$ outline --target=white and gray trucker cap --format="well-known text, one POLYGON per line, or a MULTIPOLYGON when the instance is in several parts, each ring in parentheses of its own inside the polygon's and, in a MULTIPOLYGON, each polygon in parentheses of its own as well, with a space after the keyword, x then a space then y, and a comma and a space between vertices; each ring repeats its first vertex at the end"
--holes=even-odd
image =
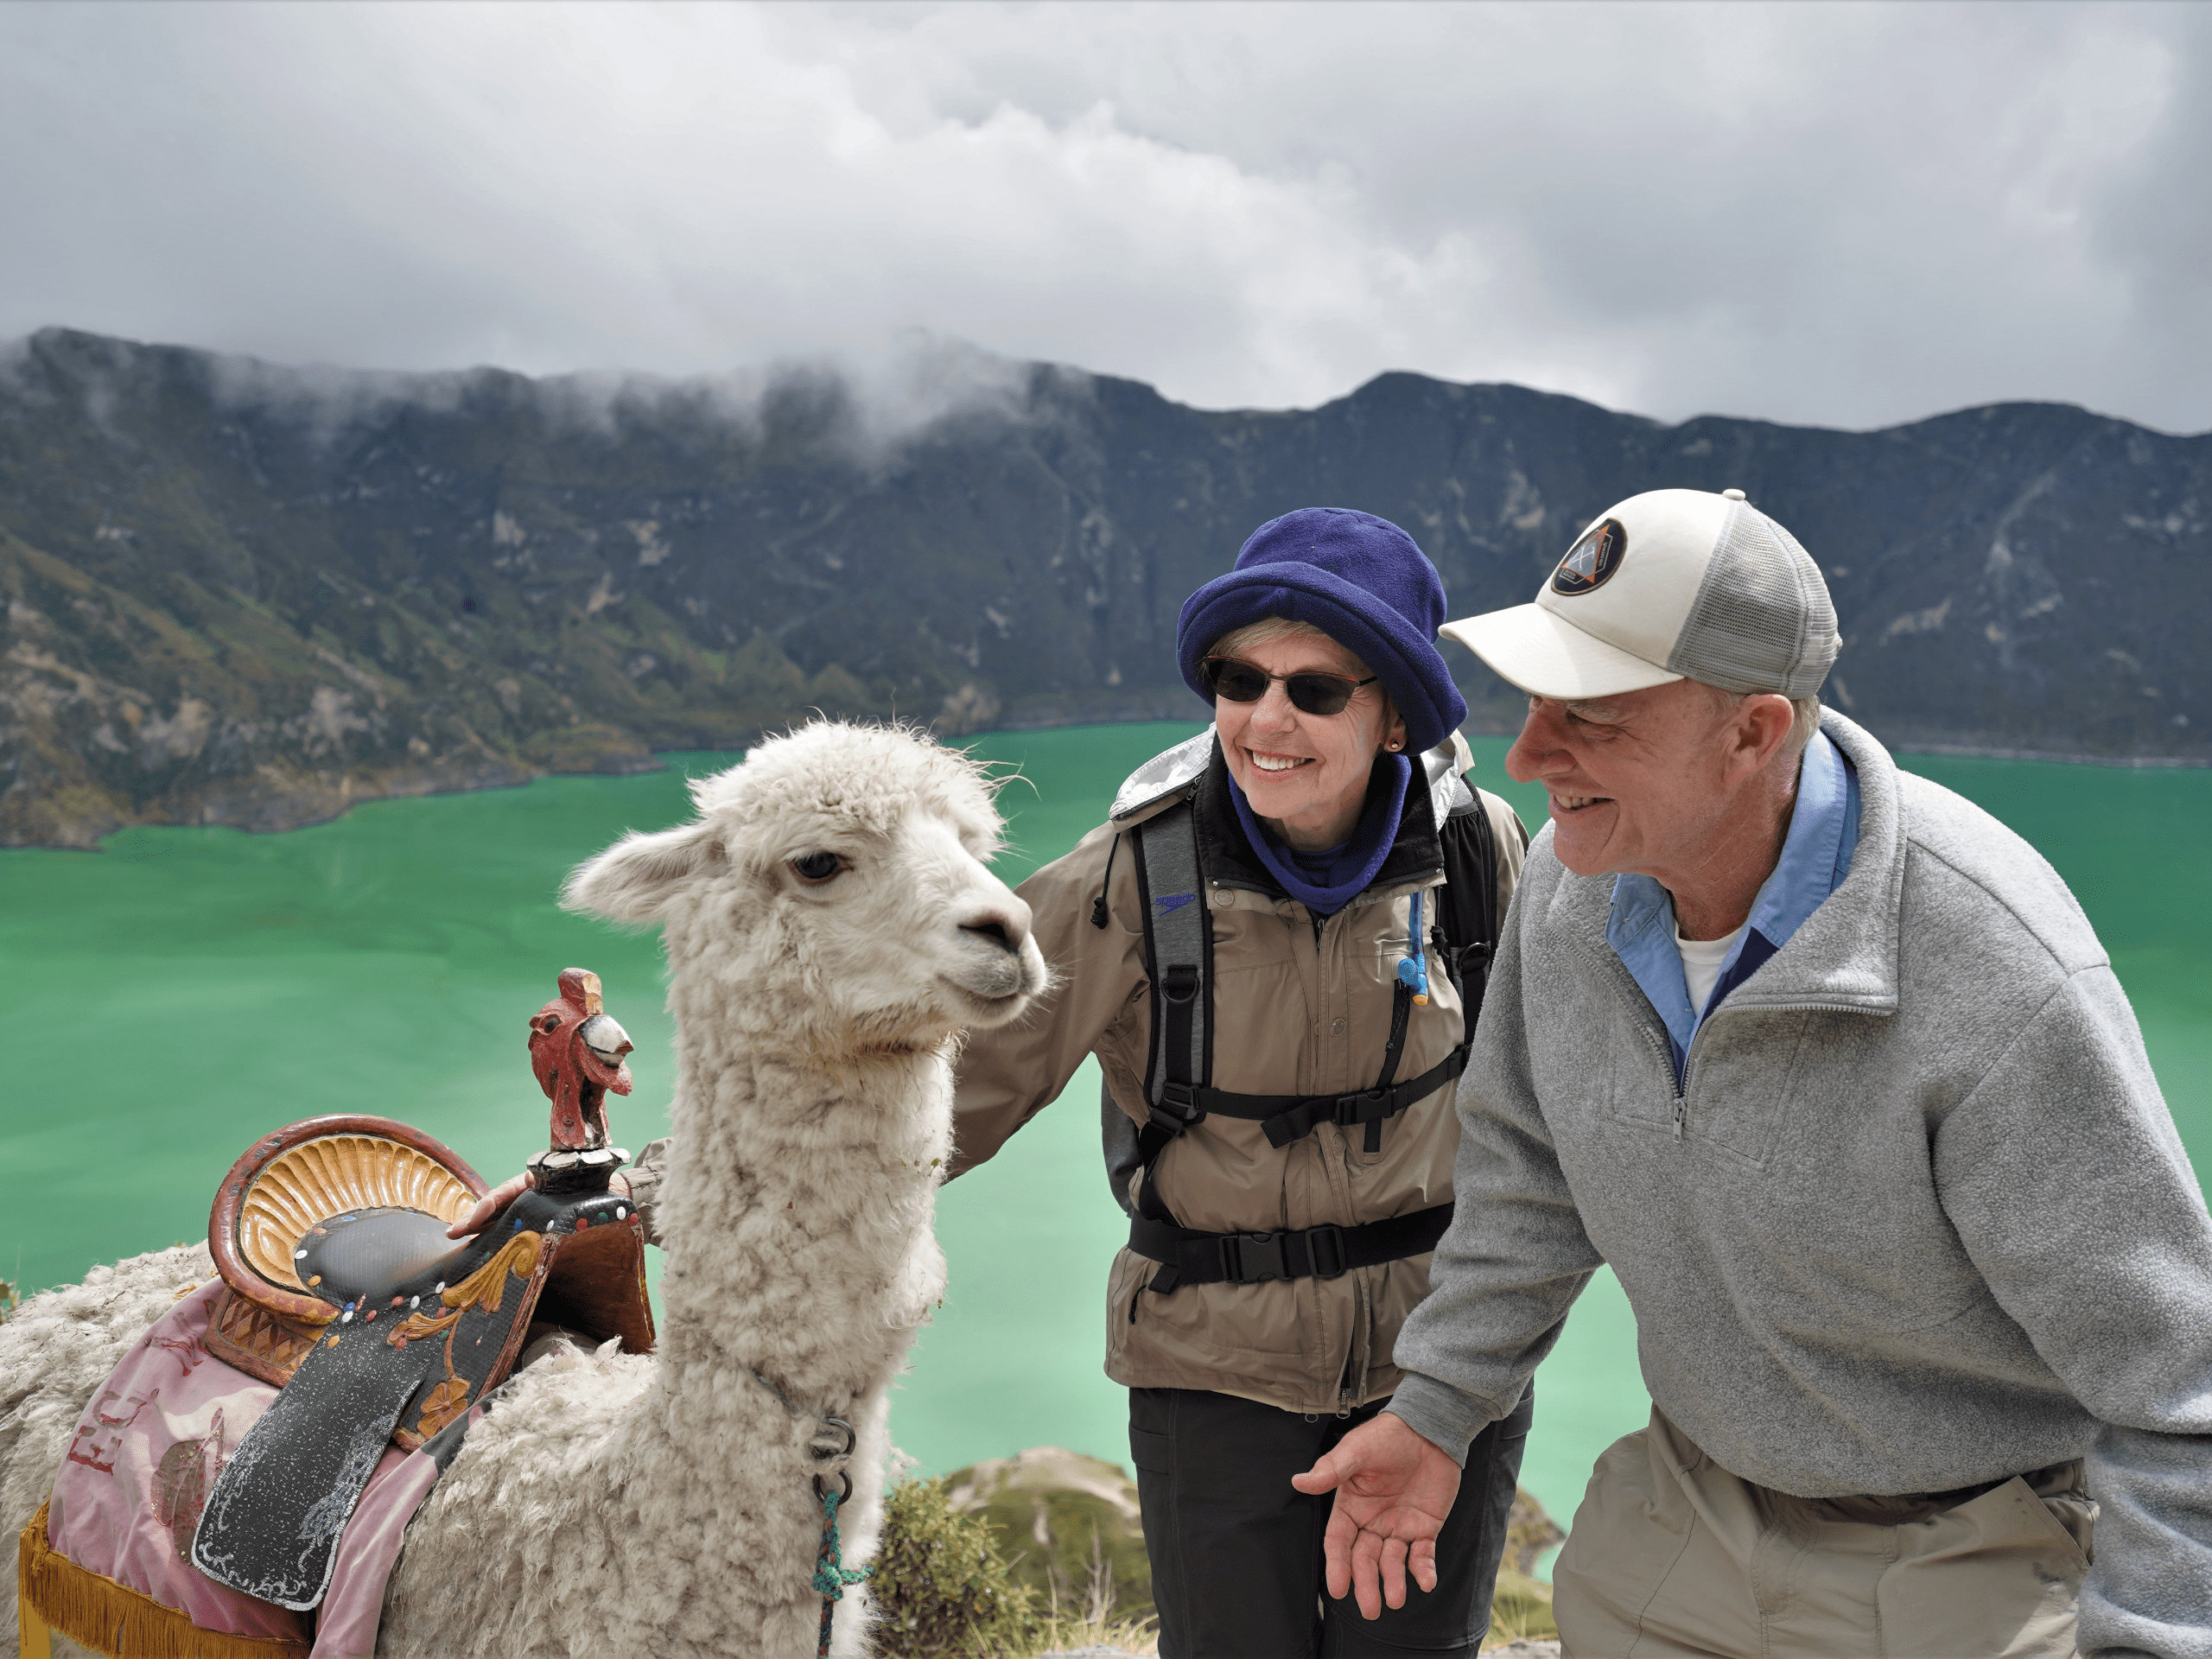
POLYGON ((1607 510, 1579 537, 1532 603, 1444 624, 1440 633, 1467 645, 1504 679, 1530 694, 1565 700, 1605 697, 1689 677, 1734 692, 1815 695, 1840 649, 1834 606, 1819 568, 1788 531, 1749 504, 1741 490, 1664 489, 1637 494, 1607 510))

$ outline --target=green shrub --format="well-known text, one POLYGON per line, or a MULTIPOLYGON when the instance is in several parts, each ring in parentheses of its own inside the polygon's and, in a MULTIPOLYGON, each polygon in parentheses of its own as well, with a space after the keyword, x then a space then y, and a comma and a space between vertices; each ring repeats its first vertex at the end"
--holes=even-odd
POLYGON ((890 1491, 869 1591, 879 1611, 879 1641, 885 1650, 905 1659, 967 1659, 1029 1651, 1035 1646, 1044 1624, 1034 1590, 1011 1579, 986 1519, 958 1511, 949 1500, 946 1478, 903 1482, 890 1491))
POLYGON ((1558 1631, 1553 1611, 1550 1586, 1516 1572, 1509 1565, 1500 1569, 1493 1596, 1491 1627, 1483 1646, 1501 1646, 1516 1639, 1555 1640, 1558 1631))

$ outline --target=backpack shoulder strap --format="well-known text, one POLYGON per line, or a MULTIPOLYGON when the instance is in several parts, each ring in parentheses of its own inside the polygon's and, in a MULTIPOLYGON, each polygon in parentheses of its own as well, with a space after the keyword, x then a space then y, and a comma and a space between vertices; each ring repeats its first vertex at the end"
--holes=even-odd
POLYGON ((1145 938, 1145 956, 1154 1001, 1153 1039, 1146 1080, 1147 1099, 1158 1126, 1172 1135, 1196 1119, 1193 1090, 1211 1081, 1212 939, 1192 807, 1187 798, 1147 819, 1132 832, 1145 938))
POLYGON ((1126 830, 1138 884, 1144 939, 1144 958, 1150 986, 1152 1041, 1144 1087, 1153 1122, 1141 1128, 1132 1123, 1106 1090, 1102 1090, 1102 1135, 1109 1180, 1118 1203, 1128 1211, 1130 1179, 1139 1168, 1147 1168, 1166 1143, 1204 1116, 1195 1093, 1210 1081, 1211 1071, 1211 932, 1191 803, 1185 798, 1126 830))
POLYGON ((1478 794, 1465 805, 1455 810, 1439 825, 1446 883, 1437 896, 1437 918, 1441 936, 1440 950, 1448 973, 1460 995, 1468 1038, 1471 1036, 1486 987, 1489 965, 1497 944, 1502 922, 1498 876, 1498 850, 1490 816, 1478 794))

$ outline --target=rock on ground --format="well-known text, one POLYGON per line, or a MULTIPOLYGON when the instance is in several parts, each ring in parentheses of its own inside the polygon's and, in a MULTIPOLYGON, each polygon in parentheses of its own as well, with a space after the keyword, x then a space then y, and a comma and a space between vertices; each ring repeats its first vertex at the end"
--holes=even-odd
POLYGON ((1097 1592, 1108 1592, 1108 1622, 1152 1611, 1151 1575, 1142 1536, 1137 1486, 1117 1465, 1049 1446, 1025 1450, 1014 1458, 983 1461, 948 1476, 948 1502, 958 1510, 981 1514, 988 1521, 1011 1576, 1064 1605, 1085 1606, 1097 1592))

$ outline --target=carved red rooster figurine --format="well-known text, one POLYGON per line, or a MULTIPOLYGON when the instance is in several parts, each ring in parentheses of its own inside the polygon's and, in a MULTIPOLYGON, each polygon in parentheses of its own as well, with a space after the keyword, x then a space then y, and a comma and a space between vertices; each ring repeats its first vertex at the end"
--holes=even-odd
POLYGON ((552 1104, 550 1148, 529 1161, 539 1173, 541 1189, 549 1173, 586 1168, 604 1175, 628 1158, 626 1151, 609 1148, 604 1101, 608 1091, 627 1096, 633 1083, 624 1058, 634 1047, 620 1024, 604 1012, 601 980, 588 970, 570 967, 558 976, 559 997, 545 1004, 530 1020, 529 1045, 533 1071, 552 1104))

